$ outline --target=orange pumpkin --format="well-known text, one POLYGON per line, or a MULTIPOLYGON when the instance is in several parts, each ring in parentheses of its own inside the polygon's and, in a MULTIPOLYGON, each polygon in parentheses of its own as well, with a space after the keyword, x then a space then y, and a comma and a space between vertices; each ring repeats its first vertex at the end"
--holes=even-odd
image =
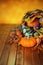
POLYGON ((32 46, 36 45, 36 39, 34 37, 30 37, 30 39, 27 39, 26 37, 22 37, 24 38, 21 38, 20 42, 18 43, 25 47, 34 47, 32 46))

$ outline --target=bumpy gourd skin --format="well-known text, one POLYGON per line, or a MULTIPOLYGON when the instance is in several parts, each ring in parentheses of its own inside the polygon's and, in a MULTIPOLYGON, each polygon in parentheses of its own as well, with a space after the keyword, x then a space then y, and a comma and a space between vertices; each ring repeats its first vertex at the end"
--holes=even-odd
POLYGON ((33 28, 28 27, 24 25, 22 25, 22 31, 23 35, 29 39, 31 35, 32 37, 34 35, 34 31, 33 28))

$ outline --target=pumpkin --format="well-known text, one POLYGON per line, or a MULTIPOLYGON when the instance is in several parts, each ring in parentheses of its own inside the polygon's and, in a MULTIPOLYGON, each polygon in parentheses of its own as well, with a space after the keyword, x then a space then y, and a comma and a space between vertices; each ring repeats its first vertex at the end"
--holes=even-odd
POLYGON ((32 46, 36 45, 36 39, 34 37, 30 37, 28 40, 26 37, 25 37, 21 38, 21 40, 19 41, 19 45, 20 44, 24 47, 34 47, 32 46))

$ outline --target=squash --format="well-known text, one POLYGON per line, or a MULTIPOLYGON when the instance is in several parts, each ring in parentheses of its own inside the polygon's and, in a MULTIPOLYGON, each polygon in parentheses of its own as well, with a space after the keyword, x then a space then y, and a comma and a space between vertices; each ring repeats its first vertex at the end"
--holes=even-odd
POLYGON ((16 30, 15 33, 13 41, 14 43, 18 43, 18 41, 22 38, 22 34, 20 30, 16 30))
POLYGON ((22 37, 20 41, 19 40, 19 44, 20 44, 24 47, 32 47, 36 45, 36 39, 35 38, 31 36, 28 40, 26 37, 22 37))
POLYGON ((22 34, 20 30, 16 30, 16 32, 15 32, 18 37, 18 38, 22 38, 22 34))
POLYGON ((27 22, 27 25, 30 27, 38 26, 39 24, 39 23, 38 19, 35 19, 31 22, 27 22))

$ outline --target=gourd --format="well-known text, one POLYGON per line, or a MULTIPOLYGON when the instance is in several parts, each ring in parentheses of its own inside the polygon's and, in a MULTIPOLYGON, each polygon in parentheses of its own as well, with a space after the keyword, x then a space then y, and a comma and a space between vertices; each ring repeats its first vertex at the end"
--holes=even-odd
POLYGON ((14 43, 18 43, 18 41, 22 38, 22 34, 20 30, 16 30, 15 32, 14 39, 14 43))
POLYGON ((39 24, 38 19, 35 19, 31 22, 27 22, 29 27, 32 27, 40 25, 39 24))
POLYGON ((31 36, 28 40, 26 37, 22 37, 20 41, 19 40, 19 44, 23 46, 24 47, 32 47, 36 45, 36 43, 37 43, 35 38, 31 36))

